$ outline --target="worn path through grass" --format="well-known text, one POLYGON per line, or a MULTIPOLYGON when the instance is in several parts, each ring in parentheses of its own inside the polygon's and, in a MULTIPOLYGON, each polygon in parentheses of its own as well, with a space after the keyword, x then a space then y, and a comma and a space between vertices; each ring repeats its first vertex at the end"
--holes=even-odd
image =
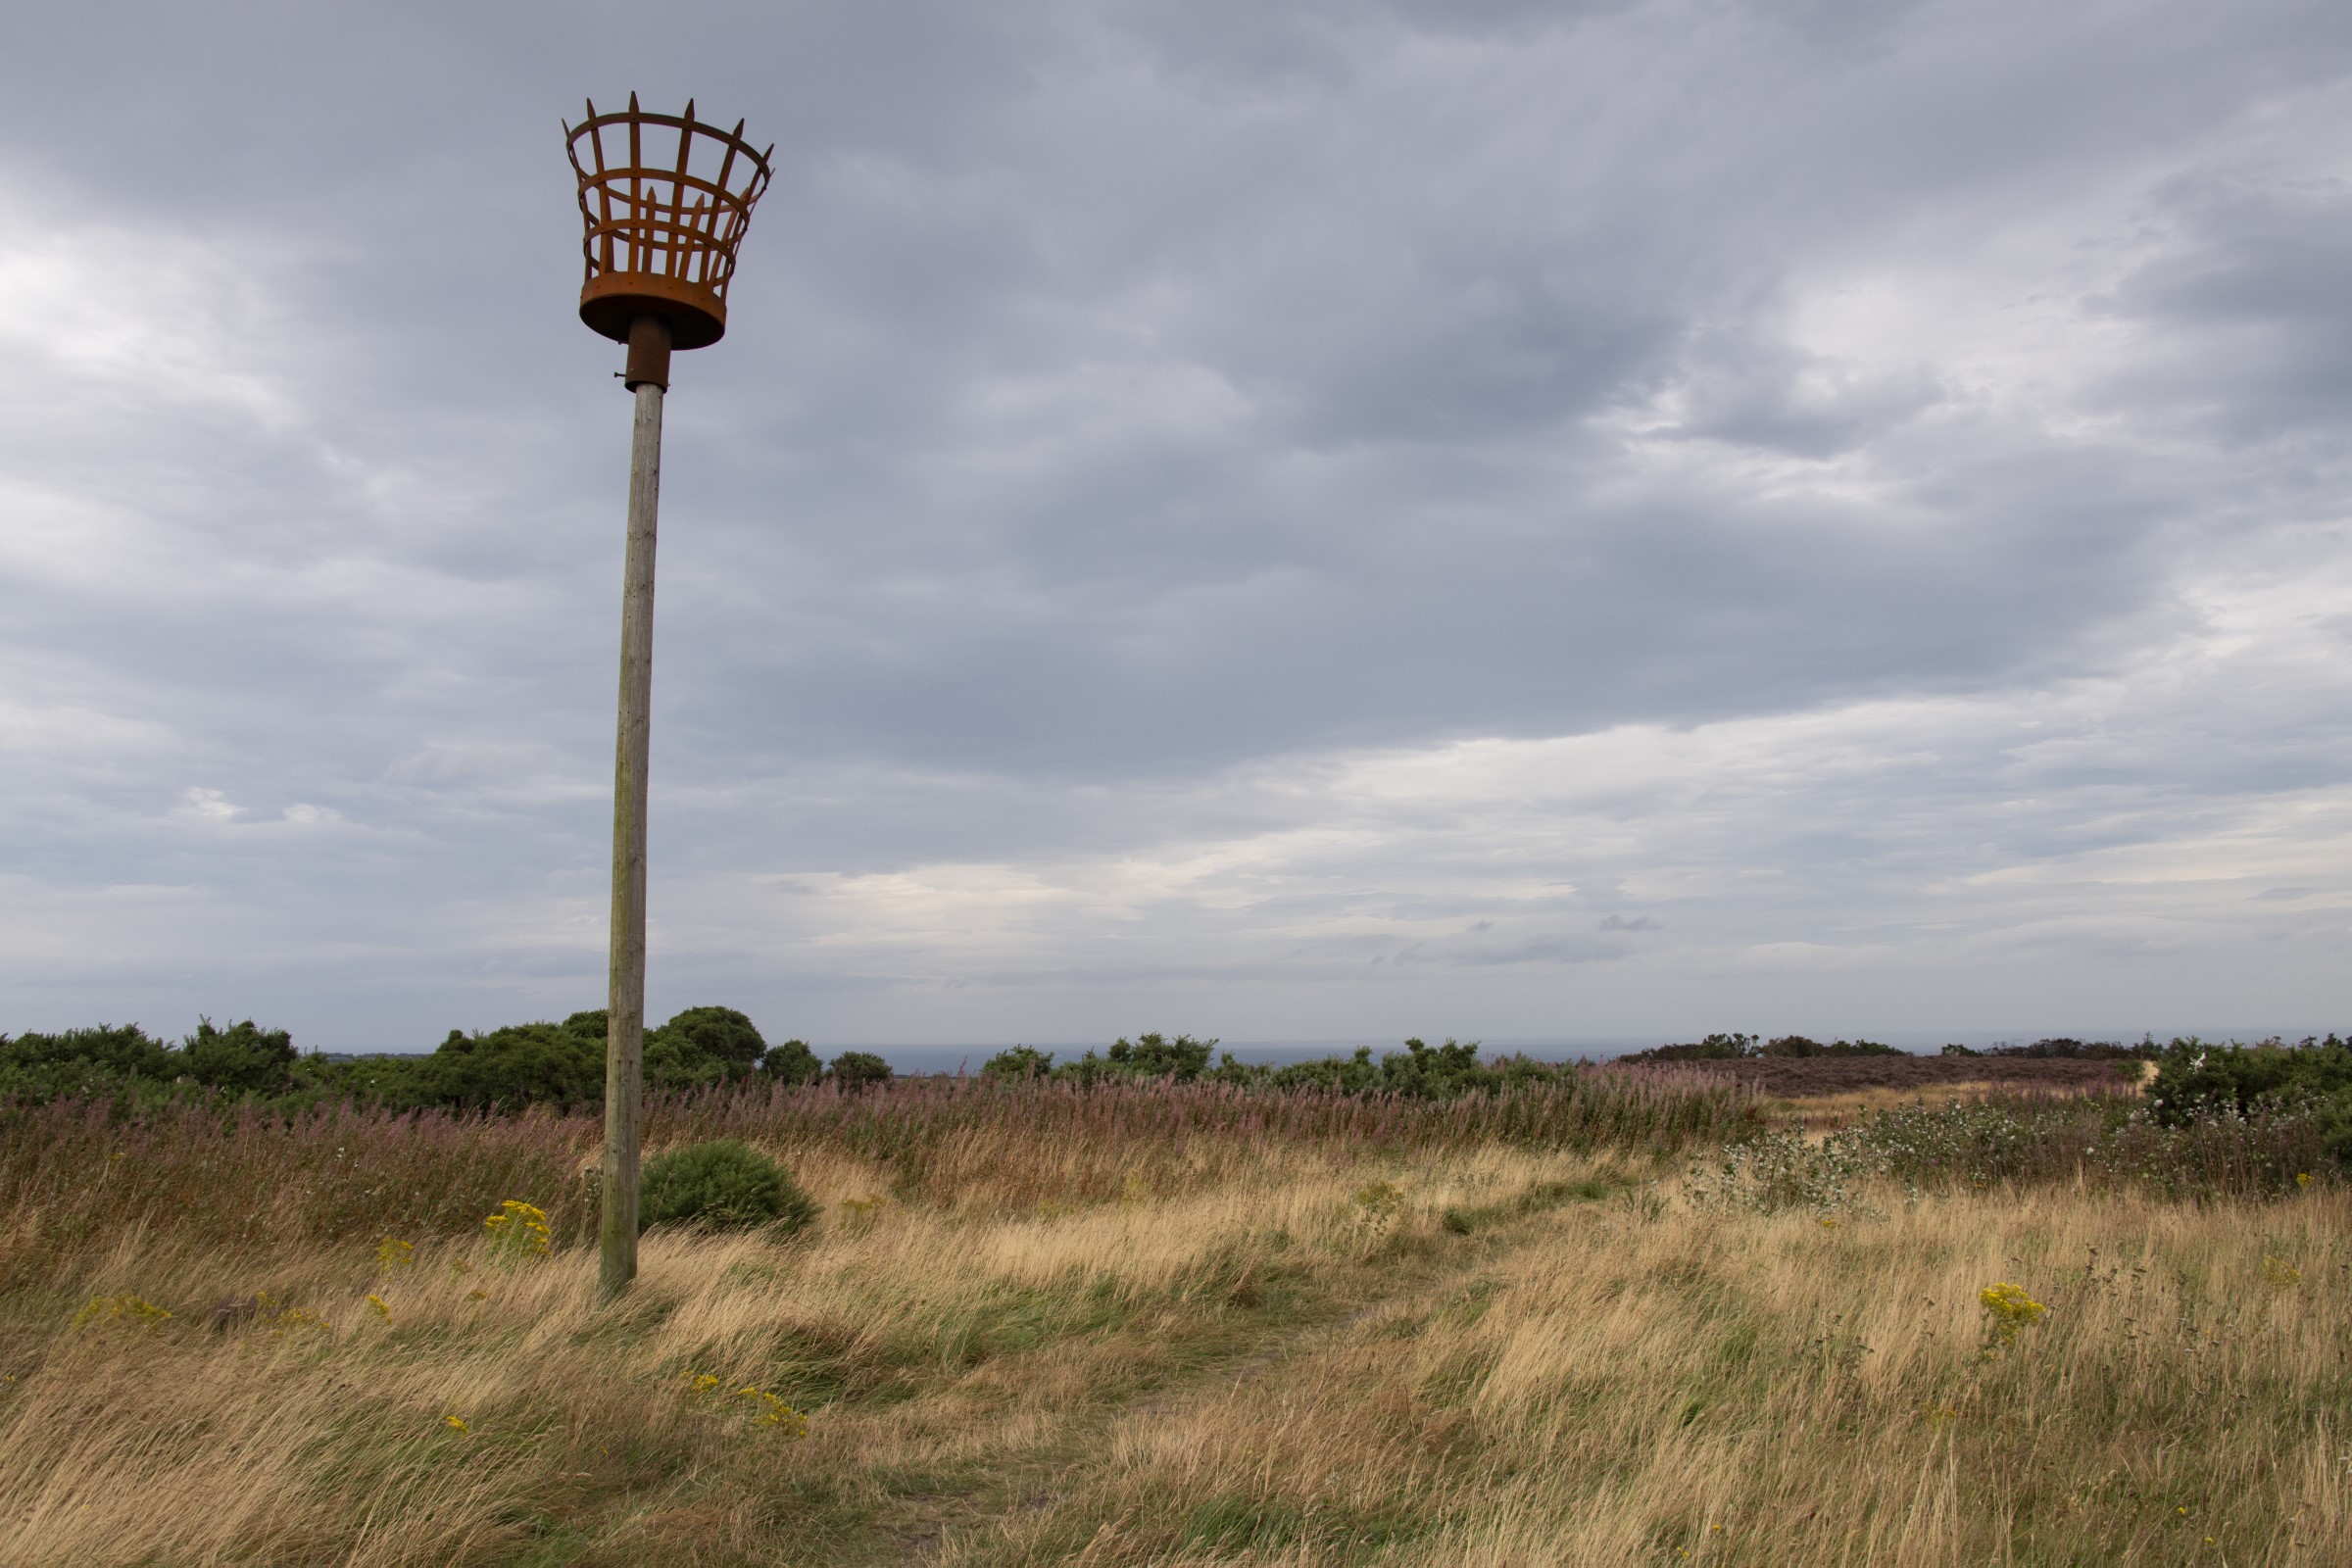
MULTIPOLYGON (((977 1456, 938 1491, 899 1495, 875 1513, 869 1539, 857 1543, 858 1562, 957 1562, 1021 1535, 1027 1527, 1073 1499, 1096 1493, 1118 1460, 1121 1433, 1196 1420, 1200 1410, 1299 1363, 1327 1354, 1366 1321, 1476 1293, 1479 1281, 1531 1242, 1549 1234, 1546 1217, 1560 1207, 1627 1195, 1639 1180, 1613 1163, 1550 1162, 1550 1174, 1532 1175, 1510 1193, 1481 1192, 1482 1201, 1411 1204, 1396 1183, 1377 1179, 1348 1194, 1349 1226, 1366 1246, 1346 1283, 1331 1279, 1319 1294, 1292 1296, 1286 1310, 1246 1319, 1243 1331, 1220 1341, 1166 1381, 1130 1391, 1114 1391, 1064 1412, 1060 1421, 1022 1444, 977 1456)), ((1263 1293, 1251 1287, 1248 1307, 1265 1305, 1263 1293)))

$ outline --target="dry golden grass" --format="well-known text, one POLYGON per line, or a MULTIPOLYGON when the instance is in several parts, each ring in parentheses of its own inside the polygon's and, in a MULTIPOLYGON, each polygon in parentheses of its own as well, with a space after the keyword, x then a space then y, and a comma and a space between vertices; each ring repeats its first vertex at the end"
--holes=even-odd
POLYGON ((2283 1200, 2188 1206, 2065 1187, 1905 1201, 1889 1190, 1840 1217, 1697 1212, 1655 1168, 1494 1145, 1406 1155, 1256 1137, 1163 1141, 1113 1183, 1107 1148, 1077 1152, 1009 1131, 949 1200, 910 1190, 889 1159, 834 1144, 778 1148, 826 1215, 798 1240, 654 1233, 625 1304, 593 1312, 590 1253, 500 1262, 491 1237, 418 1234, 409 1261, 380 1267, 377 1233, 240 1239, 137 1225, 71 1250, 44 1241, 41 1270, 0 1303, 0 1563, 1030 1564, 2212 1563, 2328 1564, 2345 1561, 2352 1200, 2324 1182, 2283 1200), (2005 1280, 2049 1308, 2004 1343, 1977 1293, 2005 1280), (733 1393, 774 1394, 810 1415, 805 1441, 733 1393))
POLYGON ((1761 1109, 1775 1124, 1819 1133, 1866 1124, 1879 1113, 1921 1104, 1982 1102, 1989 1099, 2018 1100, 2084 1100, 2136 1093, 2133 1085, 2116 1082, 2021 1087, 2015 1080, 1981 1079, 1939 1084, 1927 1091, 1915 1086, 1877 1086, 1817 1096, 1762 1098, 1761 1109))
POLYGON ((342 1247, 229 1252, 128 1234, 71 1277, 7 1297, 0 1348, 0 1559, 12 1563, 569 1561, 833 1561, 878 1555, 925 1533, 925 1492, 967 1493, 997 1465, 1065 1444, 1074 1423, 1390 1285, 1396 1235, 1433 1226, 1434 1205, 1486 1202, 1572 1165, 1532 1154, 1473 1151, 1413 1171, 1411 1200, 1389 1198, 1378 1173, 1273 1148, 1247 1177, 1165 1200, 1140 1187, 1115 1203, 993 1215, 877 1202, 879 1170, 840 1154, 804 1158, 800 1175, 831 1212, 820 1234, 788 1243, 656 1233, 646 1241, 641 1281, 619 1310, 590 1310, 591 1254, 502 1264, 488 1240, 419 1242, 407 1263, 381 1272, 372 1236, 342 1247), (754 1386, 815 1411, 805 1443, 725 1395, 754 1386), (172 1314, 74 1320, 91 1298, 150 1300, 172 1314), (714 1396, 691 1393, 694 1374, 721 1379, 714 1396))
POLYGON ((2338 1195, 2265 1209, 2162 1207, 2129 1197, 2049 1192, 2027 1198, 1956 1197, 1829 1227, 1806 1215, 1714 1217, 1603 1205, 1563 1210, 1506 1259, 1354 1324, 1268 1375, 1117 1428, 1112 1457, 1050 1509, 956 1544, 956 1563, 1207 1564, 1374 1561, 1411 1565, 2168 1563, 2339 1564, 2352 1557, 2346 1493, 2352 1454, 2344 1355, 2352 1207, 2338 1195), (2020 1283, 2048 1312, 2004 1345, 1979 1296, 1994 1282, 2020 1283))

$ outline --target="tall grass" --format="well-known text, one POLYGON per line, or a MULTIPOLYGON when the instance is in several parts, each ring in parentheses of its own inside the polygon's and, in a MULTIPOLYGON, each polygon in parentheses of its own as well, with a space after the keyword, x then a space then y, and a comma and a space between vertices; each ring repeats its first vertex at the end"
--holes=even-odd
POLYGON ((832 1089, 705 1093, 656 1101, 649 1108, 649 1138, 664 1143, 729 1137, 786 1147, 820 1147, 886 1164, 893 1192, 906 1200, 1018 1207, 1044 1198, 1082 1202, 1115 1199, 1139 1173, 1156 1188, 1214 1184, 1266 1150, 1312 1150, 1339 1159, 1407 1156, 1497 1145, 1540 1150, 1636 1149, 1662 1154, 1750 1132, 1762 1124, 1753 1093, 1694 1071, 1593 1071, 1499 1094, 1473 1093, 1443 1102, 1387 1094, 1355 1095, 1313 1089, 1269 1092, 1206 1083, 1126 1082, 1094 1086, 990 1078, 917 1079, 845 1095, 832 1089))
MULTIPOLYGON (((1039 1201, 1093 1202, 1119 1197, 1138 1181, 1158 1192, 1217 1183, 1271 1152, 1319 1159, 1412 1155, 1498 1143, 1537 1149, 1642 1148, 1668 1152, 1757 1126, 1753 1094, 1699 1074, 1596 1072, 1503 1095, 1469 1095, 1448 1102, 1316 1091, 1251 1092, 1210 1084, 1113 1084, 1090 1088, 980 1078, 905 1080, 847 1094, 833 1086, 716 1089, 650 1100, 645 1133, 650 1148, 729 1136, 791 1155, 823 1150, 870 1162, 875 1190, 904 1201, 1017 1209, 1039 1201)), ((32 1277, 84 1248, 143 1226, 213 1245, 304 1247, 381 1235, 461 1235, 505 1198, 522 1198, 546 1210, 558 1241, 579 1241, 595 1228, 597 1118, 539 1110, 508 1116, 324 1106, 279 1110, 255 1102, 196 1101, 138 1107, 116 1102, 61 1100, 0 1110, 0 1288, 32 1277)))
POLYGON ((582 1167, 594 1147, 595 1127, 584 1119, 538 1113, 500 1118, 328 1106, 285 1112, 235 1101, 170 1103, 141 1109, 107 1101, 63 1101, 0 1109, 0 1289, 15 1289, 46 1276, 83 1252, 142 1231, 169 1235, 184 1243, 253 1251, 373 1241, 388 1231, 407 1236, 468 1232, 505 1198, 521 1197, 560 1207, 573 1232, 584 1223, 582 1167))
POLYGON ((2308 1109, 2265 1107, 2242 1115, 2219 1110, 2175 1127, 2157 1124, 2139 1103, 2115 1097, 2034 1094, 1883 1108, 1862 1124, 1811 1138, 1785 1130, 1753 1136, 1719 1152, 1690 1172, 1690 1193, 1719 1208, 1769 1212, 1798 1207, 1828 1218, 1853 1207, 1873 1183, 1894 1183, 1911 1193, 2014 1190, 2060 1184, 2082 1191, 2132 1191, 2170 1199, 2205 1200, 2275 1195, 2295 1191, 2335 1169, 2323 1120, 2308 1109))
POLYGON ((2335 1190, 2276 1205, 2167 1205, 2138 1193, 2082 1194, 2058 1187, 2027 1196, 1962 1194, 1907 1205, 1882 1191, 1883 1217, 1825 1226, 1813 1215, 1592 1208, 1565 1211, 1552 1234, 1473 1279, 1398 1301, 1270 1372, 1115 1428, 1108 1461, 999 1534, 965 1537, 947 1560, 972 1568, 1257 1562, 1424 1565, 1862 1564, 1922 1568, 1984 1564, 2341 1564, 2352 1537, 2352 1390, 2341 1348, 2352 1329, 2352 1209, 2335 1190), (2039 1312, 1985 1305, 1992 1286, 2013 1285, 2039 1312))
POLYGON ((156 1230, 122 1236, 65 1271, 0 1297, 0 1562, 381 1564, 906 1561, 883 1511, 895 1489, 972 1485, 1113 1404, 1168 1388, 1206 1360, 1429 1274, 1394 1245, 1405 1230, 1468 1250, 1433 1225, 1437 1205, 1475 1205, 1585 1168, 1575 1156, 1493 1149, 1421 1155, 1411 1204, 1361 1204, 1352 1195, 1391 1164, 1307 1170, 1269 1141, 1221 1187, 1166 1197, 1138 1189, 1115 1203, 984 1215, 864 1200, 871 1165, 850 1153, 808 1152, 798 1174, 833 1217, 786 1246, 756 1235, 649 1234, 640 1280, 616 1309, 593 1308, 594 1256, 585 1248, 506 1259, 479 1226, 388 1259, 352 1246, 217 1248, 156 1230), (696 1390, 704 1376, 724 1392, 750 1388, 811 1416, 807 1442, 696 1390), (146 1303, 130 1314, 83 1311, 90 1299, 146 1303))
POLYGON ((594 1121, 195 1104, 151 1111, 61 1103, 0 1111, 0 1562, 633 1563, 1293 1564, 1797 1563, 2337 1562, 2350 1511, 2352 1204, 2332 1179, 2279 1185, 2300 1133, 2264 1122, 2164 1130, 2080 1102, 1914 1109, 1841 1143, 1763 1135, 1751 1096, 1682 1073, 1597 1073, 1513 1096, 1443 1103, 1184 1087, 915 1082, 869 1090, 694 1095, 654 1104, 651 1147, 732 1135, 784 1156, 824 1216, 797 1238, 650 1233, 639 1285, 612 1310, 591 1307, 594 1121), (1857 1157, 1836 1201, 1728 1201, 1673 1170, 1726 1137, 1760 1158, 1857 1157), (510 1198, 549 1209, 557 1247, 502 1250, 480 1223, 510 1198), (1978 1303, 1999 1282, 2048 1309, 2004 1335, 1978 1303))

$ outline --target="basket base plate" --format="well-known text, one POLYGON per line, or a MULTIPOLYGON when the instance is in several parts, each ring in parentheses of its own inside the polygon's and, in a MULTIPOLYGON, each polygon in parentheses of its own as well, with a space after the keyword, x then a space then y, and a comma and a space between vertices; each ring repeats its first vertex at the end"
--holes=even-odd
POLYGON ((616 271, 602 273, 586 282, 580 294, 579 315, 584 323, 605 337, 627 343, 631 321, 642 316, 658 316, 670 325, 673 348, 686 351, 718 342, 725 330, 725 304, 707 286, 662 274, 616 271))

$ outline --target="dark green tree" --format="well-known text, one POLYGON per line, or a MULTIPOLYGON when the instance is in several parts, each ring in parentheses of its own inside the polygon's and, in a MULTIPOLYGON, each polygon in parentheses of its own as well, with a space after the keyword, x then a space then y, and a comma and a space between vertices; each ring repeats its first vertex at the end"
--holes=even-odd
POLYGON ((791 1039, 769 1048, 760 1063, 760 1071, 771 1079, 790 1085, 809 1084, 821 1078, 824 1066, 806 1042, 799 1039, 791 1039))
POLYGON ((1016 1046, 988 1057, 981 1070, 989 1077, 1010 1079, 1043 1078, 1053 1071, 1054 1055, 1027 1046, 1016 1046))
POLYGON ((218 1030, 208 1018, 200 1020, 197 1031, 184 1039, 180 1054, 187 1076, 208 1087, 233 1093, 272 1094, 290 1087, 298 1054, 287 1030, 262 1030, 250 1019, 218 1030))
POLYGON ((849 1051, 837 1055, 828 1068, 828 1077, 846 1092, 857 1092, 871 1084, 889 1081, 894 1075, 888 1063, 878 1055, 866 1052, 849 1051))
POLYGON ((767 1047, 750 1017, 731 1007, 706 1005, 686 1008, 647 1035, 646 1046, 649 1082, 703 1082, 743 1077, 756 1069, 767 1047), (657 1061, 665 1071, 657 1071, 657 1061))

